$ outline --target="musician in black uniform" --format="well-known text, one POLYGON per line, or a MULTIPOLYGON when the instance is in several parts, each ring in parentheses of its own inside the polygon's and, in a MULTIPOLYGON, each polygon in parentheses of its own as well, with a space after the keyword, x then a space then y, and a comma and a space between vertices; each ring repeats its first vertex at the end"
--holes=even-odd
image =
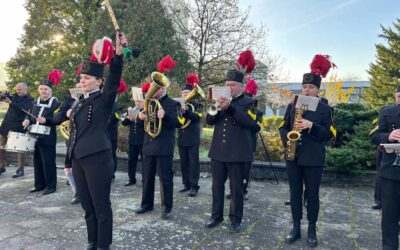
MULTIPOLYGON (((194 107, 194 111, 190 105, 183 107, 183 123, 186 124, 190 121, 189 125, 184 128, 178 129, 178 138, 177 142, 179 150, 181 168, 183 188, 178 192, 183 192, 190 191, 189 196, 193 197, 197 195, 199 188, 198 182, 200 175, 199 156, 200 134, 200 122, 202 115, 202 109, 200 104, 193 100, 189 102, 194 107)), ((185 98, 192 90, 194 86, 192 83, 187 83, 182 93, 182 97, 185 98)))
MULTIPOLYGON (((136 185, 136 171, 138 160, 139 155, 143 162, 143 156, 142 152, 144 136, 145 135, 144 126, 144 122, 139 119, 137 115, 132 115, 128 113, 127 117, 122 121, 122 125, 127 126, 129 125, 130 130, 129 131, 129 136, 128 143, 129 141, 128 164, 128 173, 129 181, 124 185, 126 186, 136 185)), ((143 100, 135 100, 135 108, 141 111, 143 110, 143 100)), ((142 93, 145 95, 150 87, 150 83, 145 83, 142 87, 142 93)))
MULTIPOLYGON (((72 109, 77 102, 76 96, 74 99, 68 89, 68 93, 65 97, 63 101, 60 105, 58 110, 51 119, 47 119, 43 117, 38 117, 39 123, 48 126, 54 126, 62 124, 64 122, 69 120, 68 115, 67 116, 68 111, 72 109)), ((75 181, 73 177, 72 170, 72 161, 68 153, 69 147, 69 138, 66 141, 66 146, 67 150, 64 161, 64 172, 68 179, 68 183, 74 193, 74 196, 71 201, 71 204, 77 204, 81 201, 76 190, 76 186, 75 181)), ((80 88, 80 78, 78 75, 76 78, 76 88, 80 88)), ((80 71, 79 67, 78 69, 79 73, 80 71)))
MULTIPOLYGON (((144 137, 143 152, 143 189, 141 207, 136 210, 136 214, 143 214, 154 209, 154 197, 155 175, 157 171, 160 181, 160 191, 162 211, 161 218, 164 219, 170 219, 173 203, 173 157, 175 142, 175 129, 181 126, 177 118, 178 103, 170 98, 168 96, 165 88, 161 88, 154 94, 153 99, 158 99, 162 107, 156 114, 158 119, 162 119, 162 126, 161 133, 153 139, 147 132, 144 137)), ((139 119, 145 120, 147 116, 145 112, 143 111, 139 113, 139 119)))
MULTIPOLYGON (((34 170, 34 188, 30 192, 36 192, 44 190, 43 195, 54 193, 56 190, 57 181, 56 158, 56 145, 57 135, 55 126, 47 126, 50 131, 49 135, 39 135, 36 142, 33 156, 34 170)), ((42 80, 38 86, 39 98, 35 101, 34 101, 30 112, 37 117, 43 117, 47 119, 51 119, 59 105, 58 100, 54 97, 52 97, 52 82, 48 80, 42 80)), ((38 123, 37 119, 27 115, 22 124, 25 128, 32 124, 38 123)))
MULTIPOLYGON (((375 162, 377 171, 377 175, 375 183, 374 194, 374 200, 375 204, 370 207, 374 210, 380 210, 382 207, 381 199, 380 182, 380 166, 382 159, 383 153, 380 147, 381 146, 378 146, 375 153, 375 162)), ((370 134, 371 135, 379 128, 378 123, 378 118, 375 118, 372 123, 374 127, 370 134)), ((396 104, 400 104, 400 103, 397 102, 397 97, 396 99, 396 104)), ((399 94, 399 100, 400 98, 400 92, 399 94)))
POLYGON ((231 223, 231 231, 240 233, 243 214, 243 186, 244 180, 243 175, 243 171, 253 159, 252 133, 259 130, 259 127, 254 119, 249 116, 248 112, 254 105, 254 100, 244 95, 244 74, 238 70, 229 70, 226 77, 226 86, 231 89, 232 100, 230 101, 224 97, 220 97, 217 103, 219 110, 215 113, 208 112, 206 119, 207 124, 214 125, 214 130, 212 142, 209 155, 211 159, 212 179, 212 194, 213 198, 212 205, 212 214, 211 218, 205 225, 206 228, 212 228, 223 222, 224 194, 225 182, 229 176, 231 197, 229 216, 231 223))
MULTIPOLYGON (((16 85, 16 93, 12 95, 7 92, 0 95, 0 101, 4 101, 9 103, 9 107, 5 115, 2 123, 0 127, 0 145, 4 147, 7 143, 8 135, 9 131, 21 133, 25 132, 23 127, 21 123, 22 123, 25 118, 26 114, 22 109, 26 110, 30 109, 32 105, 33 99, 27 91, 27 85, 21 82, 16 85)), ((13 175, 13 179, 24 175, 25 158, 25 153, 20 151, 17 155, 18 159, 18 168, 15 175, 13 175)), ((4 149, 0 148, 0 174, 6 171, 6 153, 4 149)))
MULTIPOLYGON (((302 217, 302 205, 303 181, 307 190, 307 218, 309 222, 308 229, 308 246, 314 247, 318 245, 316 233, 316 223, 318 218, 319 206, 319 189, 325 157, 325 143, 332 138, 334 132, 331 107, 326 104, 319 102, 315 112, 309 111, 304 111, 301 118, 297 122, 296 126, 301 130, 301 139, 297 144, 295 160, 286 160, 288 178, 290 189, 290 200, 293 223, 293 228, 286 238, 286 243, 292 243, 301 237, 300 224, 302 217)), ((306 96, 317 96, 321 83, 321 76, 314 73, 306 73, 303 77, 301 95, 306 96)), ((294 126, 295 110, 293 103, 289 103, 283 121, 279 128, 282 141, 285 146, 288 140, 287 137, 288 132, 292 130, 294 126)))
POLYGON ((104 65, 89 61, 84 61, 81 73, 81 89, 84 94, 77 104, 73 108, 69 115, 71 125, 69 155, 72 160, 73 175, 76 183, 82 206, 85 211, 85 217, 88 234, 88 244, 87 249, 108 249, 112 241, 112 230, 113 222, 110 195, 111 184, 114 168, 111 148, 111 144, 107 130, 108 121, 112 111, 120 81, 122 72, 123 60, 122 61, 123 48, 121 44, 126 39, 122 35, 120 43, 119 32, 117 32, 116 39, 116 55, 112 58, 107 79, 101 93, 99 86, 103 81, 103 75, 104 65))
MULTIPOLYGON (((382 233, 382 246, 383 250, 395 250, 399 248, 399 242, 398 238, 399 230, 400 206, 400 166, 394 165, 396 157, 396 153, 383 153, 380 169, 380 190, 382 206, 382 219, 381 223, 382 233)), ((382 143, 399 143, 400 139, 400 104, 394 104, 381 109, 379 116, 377 129, 371 134, 371 139, 374 144, 379 145, 382 143)), ((400 85, 398 85, 396 95, 400 95, 400 85)))

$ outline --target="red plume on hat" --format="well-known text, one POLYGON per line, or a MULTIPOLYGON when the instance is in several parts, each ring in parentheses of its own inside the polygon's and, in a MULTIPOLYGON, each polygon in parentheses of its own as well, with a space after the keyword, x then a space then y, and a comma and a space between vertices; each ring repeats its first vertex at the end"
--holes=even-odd
POLYGON ((126 91, 127 89, 127 85, 123 79, 121 79, 120 82, 120 84, 117 90, 118 93, 122 93, 126 91))
POLYGON ((186 79, 186 83, 187 85, 191 85, 194 88, 195 85, 198 84, 200 85, 199 80, 199 78, 197 74, 193 72, 193 73, 188 74, 186 79))
POLYGON ((48 75, 48 79, 52 84, 53 85, 57 86, 60 85, 62 76, 63 74, 59 71, 57 69, 53 69, 48 75))
POLYGON ((158 71, 162 73, 166 71, 167 71, 171 70, 175 68, 176 62, 168 55, 162 59, 158 64, 158 71))
POLYGON ((143 84, 141 88, 142 88, 142 92, 144 93, 148 93, 147 92, 149 89, 151 85, 151 83, 149 82, 147 82, 143 84))
POLYGON ((245 79, 246 83, 245 92, 246 92, 254 96, 257 94, 258 90, 258 86, 255 80, 249 77, 246 77, 245 79))
POLYGON ((251 51, 250 50, 246 50, 240 54, 238 59, 237 61, 237 65, 238 69, 244 73, 250 73, 254 70, 255 66, 255 60, 253 55, 251 51))
POLYGON ((94 42, 92 49, 91 60, 95 62, 102 63, 109 65, 114 55, 114 47, 111 39, 107 37, 103 37, 102 39, 99 39, 94 42))
POLYGON ((80 75, 82 68, 82 64, 79 64, 75 74, 75 78, 76 78, 80 75))
POLYGON ((314 56, 313 60, 310 65, 311 69, 311 73, 317 74, 318 75, 322 77, 326 77, 331 67, 336 68, 336 66, 335 64, 331 62, 331 57, 328 55, 322 55, 318 54, 314 56))

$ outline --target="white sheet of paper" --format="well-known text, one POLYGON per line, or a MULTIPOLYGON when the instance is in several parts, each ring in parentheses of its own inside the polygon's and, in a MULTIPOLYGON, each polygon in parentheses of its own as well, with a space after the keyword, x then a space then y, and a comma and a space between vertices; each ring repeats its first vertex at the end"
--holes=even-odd
POLYGON ((231 91, 229 87, 210 87, 211 89, 212 96, 212 100, 213 100, 217 101, 221 96, 226 98, 229 99, 231 98, 231 91))
POLYGON ((174 98, 172 99, 180 103, 181 107, 184 107, 185 105, 185 103, 184 98, 174 98))
POLYGON ((299 95, 298 98, 296 105, 296 108, 300 108, 303 106, 305 106, 305 110, 312 111, 316 111, 318 105, 320 100, 318 97, 309 96, 305 96, 299 95))
POLYGON ((78 99, 78 98, 82 93, 83 95, 83 90, 82 92, 80 88, 72 88, 70 89, 69 90, 70 94, 72 98, 77 99, 78 99))
POLYGON ((400 151, 400 143, 391 143, 389 144, 380 144, 380 146, 384 148, 386 153, 393 153, 397 151, 400 151))
POLYGON ((134 101, 138 101, 139 99, 139 101, 143 100, 143 93, 141 88, 137 87, 132 87, 132 98, 134 101))

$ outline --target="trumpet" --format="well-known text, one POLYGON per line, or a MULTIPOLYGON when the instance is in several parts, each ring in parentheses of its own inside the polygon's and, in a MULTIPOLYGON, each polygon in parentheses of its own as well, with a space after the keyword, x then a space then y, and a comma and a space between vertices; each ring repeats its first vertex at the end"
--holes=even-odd
POLYGON ((217 114, 220 109, 217 107, 219 106, 218 99, 221 96, 227 97, 230 101, 231 99, 231 92, 229 87, 211 87, 208 89, 209 93, 209 99, 211 100, 215 100, 215 104, 214 102, 213 105, 208 106, 207 111, 208 114, 212 116, 218 115, 217 114))
POLYGON ((144 127, 146 132, 153 138, 157 137, 161 133, 162 125, 162 119, 157 118, 158 110, 162 110, 162 106, 158 100, 152 98, 157 91, 161 88, 165 88, 169 87, 170 83, 168 78, 163 74, 159 72, 153 72, 151 75, 151 84, 150 88, 145 96, 144 108, 143 110, 147 116, 144 123, 144 127))
POLYGON ((62 135, 64 139, 68 140, 70 135, 70 124, 69 120, 67 120, 62 123, 61 124, 59 127, 60 134, 62 135))

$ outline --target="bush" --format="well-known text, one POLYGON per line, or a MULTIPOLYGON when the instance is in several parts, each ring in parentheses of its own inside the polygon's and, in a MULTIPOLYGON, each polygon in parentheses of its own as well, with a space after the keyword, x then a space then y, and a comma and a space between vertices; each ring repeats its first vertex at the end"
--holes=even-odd
MULTIPOLYGON (((284 147, 281 140, 278 132, 266 132, 262 131, 261 134, 263 139, 271 161, 276 161, 280 162, 284 161, 284 151, 285 153, 284 147)), ((260 139, 260 135, 257 135, 257 146, 255 156, 255 160, 265 161, 269 160, 268 159, 265 154, 265 150, 260 139)))
POLYGON ((279 130, 279 126, 283 119, 283 116, 273 116, 271 117, 264 117, 262 122, 263 128, 265 131, 272 132, 278 132, 279 130))

